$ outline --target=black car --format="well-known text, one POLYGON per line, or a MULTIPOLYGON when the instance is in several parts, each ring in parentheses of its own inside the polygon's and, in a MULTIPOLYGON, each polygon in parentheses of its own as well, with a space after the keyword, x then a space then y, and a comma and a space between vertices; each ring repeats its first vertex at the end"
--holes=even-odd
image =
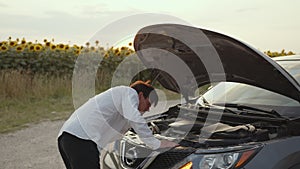
POLYGON ((186 101, 169 108, 167 111, 146 118, 155 136, 160 139, 167 139, 180 143, 179 147, 168 149, 151 150, 143 144, 133 130, 128 131, 122 140, 115 142, 109 151, 103 152, 101 163, 103 168, 129 169, 133 168, 162 169, 168 168, 197 169, 300 169, 300 56, 287 56, 275 58, 274 60, 243 42, 222 34, 207 30, 188 26, 172 24, 151 25, 140 30, 135 37, 134 46, 139 58, 152 72, 153 79, 157 80, 164 88, 180 93, 186 101), (212 86, 204 94, 197 96, 198 87, 208 84, 212 86))

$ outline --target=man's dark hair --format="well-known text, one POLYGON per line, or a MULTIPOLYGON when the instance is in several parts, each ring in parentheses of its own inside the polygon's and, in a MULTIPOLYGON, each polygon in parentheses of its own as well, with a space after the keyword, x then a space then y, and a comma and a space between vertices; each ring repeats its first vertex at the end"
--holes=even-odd
POLYGON ((139 80, 135 82, 130 85, 131 88, 135 89, 138 94, 141 92, 143 93, 143 95, 145 98, 149 98, 152 103, 153 103, 155 107, 156 106, 158 101, 158 96, 153 86, 149 84, 150 82, 151 81, 146 81, 146 82, 139 80))

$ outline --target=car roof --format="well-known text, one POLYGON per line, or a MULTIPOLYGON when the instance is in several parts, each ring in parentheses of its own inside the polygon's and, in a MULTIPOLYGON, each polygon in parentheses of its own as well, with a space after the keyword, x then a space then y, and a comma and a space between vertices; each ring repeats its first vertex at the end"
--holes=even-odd
POLYGON ((287 61, 300 60, 300 55, 289 55, 287 56, 274 57, 273 59, 276 61, 287 61))

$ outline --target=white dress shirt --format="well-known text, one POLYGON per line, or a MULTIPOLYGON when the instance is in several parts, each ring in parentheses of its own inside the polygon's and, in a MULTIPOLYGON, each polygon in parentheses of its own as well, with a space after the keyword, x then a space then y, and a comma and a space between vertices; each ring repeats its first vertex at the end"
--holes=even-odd
POLYGON ((63 131, 67 132, 76 136, 80 138, 94 141, 98 146, 103 148, 109 143, 121 138, 128 130, 131 126, 133 128, 143 142, 152 149, 156 149, 160 147, 160 141, 154 137, 145 120, 142 116, 138 109, 139 100, 137 92, 133 88, 126 86, 117 86, 119 87, 114 87, 90 99, 84 104, 76 110, 64 124, 59 133, 59 137, 63 131))

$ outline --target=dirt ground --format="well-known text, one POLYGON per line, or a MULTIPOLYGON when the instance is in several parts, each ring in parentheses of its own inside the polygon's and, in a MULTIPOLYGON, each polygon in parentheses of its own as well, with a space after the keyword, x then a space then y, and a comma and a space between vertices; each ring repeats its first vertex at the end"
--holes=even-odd
POLYGON ((47 121, 36 124, 32 124, 27 128, 14 132, 0 135, 0 147, 1 145, 0 154, 0 168, 3 169, 63 169, 65 168, 57 147, 57 140, 56 142, 57 135, 60 129, 63 124, 63 121, 47 121))

